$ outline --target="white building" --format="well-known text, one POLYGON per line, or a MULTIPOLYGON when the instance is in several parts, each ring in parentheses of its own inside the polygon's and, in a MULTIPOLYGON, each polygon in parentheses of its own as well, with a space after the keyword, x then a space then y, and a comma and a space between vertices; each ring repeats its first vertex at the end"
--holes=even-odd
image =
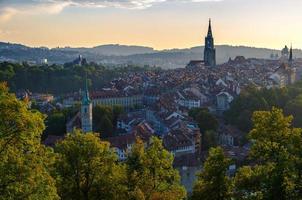
POLYGON ((217 111, 222 111, 222 112, 227 110, 230 108, 230 104, 233 100, 235 98, 227 92, 220 92, 220 93, 216 95, 217 103, 217 111))

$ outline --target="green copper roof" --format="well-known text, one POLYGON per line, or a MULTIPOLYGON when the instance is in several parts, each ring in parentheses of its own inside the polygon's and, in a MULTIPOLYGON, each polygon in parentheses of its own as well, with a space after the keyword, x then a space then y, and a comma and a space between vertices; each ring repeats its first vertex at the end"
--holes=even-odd
POLYGON ((82 100, 82 104, 85 105, 89 105, 91 102, 89 95, 88 87, 87 74, 86 76, 85 85, 85 89, 83 93, 82 100))

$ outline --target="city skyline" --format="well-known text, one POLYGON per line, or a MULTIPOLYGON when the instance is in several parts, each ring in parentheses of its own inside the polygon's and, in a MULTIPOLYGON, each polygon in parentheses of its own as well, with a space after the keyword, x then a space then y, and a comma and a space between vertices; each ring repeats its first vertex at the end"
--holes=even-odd
POLYGON ((243 0, 148 0, 134 1, 116 0, 112 1, 98 0, 29 0, 25 2, 18 0, 1 0, 0 5, 0 41, 23 44, 36 47, 44 46, 52 48, 69 46, 74 47, 90 47, 107 44, 135 45, 152 47, 158 50, 177 48, 187 48, 202 45, 207 31, 208 18, 212 18, 213 29, 216 45, 224 44, 281 49, 285 44, 289 45, 292 43, 294 48, 302 48, 302 28, 298 27, 302 18, 299 14, 299 9, 302 5, 301 1, 293 0, 284 1, 262 0, 247 1, 243 0), (283 15, 284 12, 290 12, 291 15, 283 15))

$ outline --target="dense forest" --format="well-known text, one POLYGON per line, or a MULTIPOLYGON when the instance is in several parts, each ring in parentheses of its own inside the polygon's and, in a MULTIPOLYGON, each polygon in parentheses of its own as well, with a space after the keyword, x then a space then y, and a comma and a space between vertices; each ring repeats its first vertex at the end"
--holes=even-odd
POLYGON ((4 62, 0 64, 0 80, 8 82, 11 90, 14 91, 22 89, 27 89, 33 92, 39 92, 44 93, 46 92, 54 94, 61 94, 79 91, 83 86, 86 73, 87 75, 91 86, 95 89, 99 89, 114 78, 126 76, 127 73, 132 72, 139 72, 151 70, 159 70, 161 69, 147 66, 142 67, 138 66, 130 65, 118 67, 109 67, 92 63, 83 66, 70 64, 61 65, 31 66, 25 63, 21 64, 4 62))
MULTIPOLYGON (((245 166, 241 166, 234 174, 229 174, 228 167, 235 162, 225 156, 221 147, 211 148, 195 183, 192 194, 186 194, 184 187, 180 183, 180 177, 177 170, 173 168, 173 155, 164 149, 162 142, 159 138, 154 137, 145 145, 138 137, 125 162, 118 162, 116 153, 110 147, 109 143, 101 140, 97 134, 91 133, 85 134, 78 130, 66 135, 64 140, 58 142, 54 148, 47 147, 41 144, 41 135, 45 128, 44 121, 45 116, 36 110, 32 110, 28 108, 27 102, 18 100, 15 95, 10 93, 6 84, 0 83, 0 199, 18 199, 22 200, 43 199, 71 199, 86 200, 90 199, 119 200, 180 200, 184 199, 201 200, 255 199, 272 200, 289 200, 302 198, 302 129, 292 127, 293 117, 284 115, 281 109, 273 108, 267 111, 255 111, 252 116, 252 126, 248 136, 252 144, 250 154, 245 166)), ((204 117, 206 118, 207 113, 199 113, 204 117)))

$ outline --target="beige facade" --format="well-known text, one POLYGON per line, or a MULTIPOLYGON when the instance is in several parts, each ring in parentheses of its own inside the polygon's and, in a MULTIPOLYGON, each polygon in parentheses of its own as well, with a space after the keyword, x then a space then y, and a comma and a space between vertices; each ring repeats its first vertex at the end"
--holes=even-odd
POLYGON ((133 96, 128 96, 114 97, 110 97, 96 98, 92 100, 93 106, 100 105, 113 106, 118 105, 122 106, 126 108, 129 108, 137 106, 142 106, 143 102, 143 95, 135 95, 133 96))

